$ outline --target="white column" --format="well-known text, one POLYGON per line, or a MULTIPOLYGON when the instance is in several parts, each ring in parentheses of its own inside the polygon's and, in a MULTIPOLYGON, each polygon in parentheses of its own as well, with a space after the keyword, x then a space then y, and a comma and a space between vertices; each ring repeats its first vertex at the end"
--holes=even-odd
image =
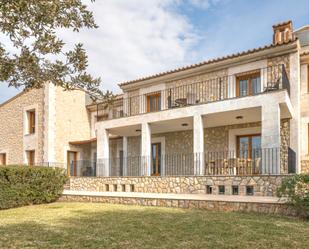
POLYGON ((151 172, 151 128, 149 123, 143 123, 142 126, 142 136, 141 141, 142 139, 141 148, 141 168, 141 174, 146 176, 150 176, 151 172))
POLYGON ((280 107, 278 103, 273 103, 270 101, 269 103, 265 103, 262 107, 262 135, 261 139, 262 155, 262 173, 267 174, 280 174, 280 143, 281 145, 280 136, 280 107))
POLYGON ((127 162, 129 161, 127 161, 128 153, 128 139, 125 135, 123 138, 123 175, 126 176, 128 175, 128 166, 127 162))
POLYGON ((100 129, 98 130, 97 131, 97 175, 100 176, 109 176, 110 172, 109 173, 110 168, 109 166, 110 162, 109 153, 109 133, 107 129, 100 129))
POLYGON ((193 128, 194 126, 193 135, 193 141, 194 163, 194 174, 197 175, 203 175, 204 173, 204 133, 203 120, 201 115, 194 115, 193 120, 193 128))
POLYGON ((300 87, 300 64, 299 53, 294 53, 290 55, 290 87, 290 98, 294 111, 294 115, 290 122, 290 145, 291 149, 295 152, 296 158, 296 173, 300 173, 301 167, 300 147, 301 141, 301 137, 300 133, 301 127, 300 122, 301 118, 300 107, 300 98, 301 94, 300 87))

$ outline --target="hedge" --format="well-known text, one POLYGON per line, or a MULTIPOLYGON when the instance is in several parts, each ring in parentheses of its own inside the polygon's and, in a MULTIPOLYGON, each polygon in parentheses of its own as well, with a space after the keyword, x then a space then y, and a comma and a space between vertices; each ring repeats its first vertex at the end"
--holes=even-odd
POLYGON ((309 218, 309 173, 305 174, 294 175, 289 177, 283 180, 281 185, 277 190, 277 195, 280 197, 287 197, 288 199, 288 203, 294 207, 297 211, 299 215, 305 217, 305 218, 309 218))
POLYGON ((59 198, 63 191, 64 184, 67 182, 68 178, 63 169, 57 168, 39 167, 17 166, 0 166, 0 209, 5 209, 27 205, 34 204, 49 203, 55 201, 59 198))

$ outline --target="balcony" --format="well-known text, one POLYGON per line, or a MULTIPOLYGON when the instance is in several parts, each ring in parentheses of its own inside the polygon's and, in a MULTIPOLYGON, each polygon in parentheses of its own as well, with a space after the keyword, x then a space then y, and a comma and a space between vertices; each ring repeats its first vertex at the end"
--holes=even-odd
POLYGON ((285 89, 290 95, 290 85, 284 65, 277 65, 240 74, 224 76, 174 87, 170 87, 163 90, 125 98, 117 99, 108 104, 104 103, 97 104, 97 121, 127 117, 154 112, 177 108, 181 108, 196 105, 205 104, 213 102, 252 96, 285 89))

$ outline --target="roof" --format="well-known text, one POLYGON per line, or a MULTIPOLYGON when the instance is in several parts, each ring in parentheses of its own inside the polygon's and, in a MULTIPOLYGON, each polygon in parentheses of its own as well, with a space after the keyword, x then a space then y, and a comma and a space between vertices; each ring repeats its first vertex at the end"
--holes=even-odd
POLYGON ((290 39, 292 40, 278 44, 272 44, 261 47, 256 48, 241 52, 233 54, 208 60, 198 63, 187 66, 186 66, 171 70, 160 73, 145 77, 129 81, 128 81, 118 84, 120 87, 128 85, 134 83, 155 78, 174 73, 183 71, 194 68, 200 67, 205 65, 214 63, 230 59, 236 58, 242 56, 251 54, 262 51, 268 49, 285 45, 293 42, 297 39, 290 39))
POLYGON ((304 56, 305 56, 309 55, 309 50, 308 52, 304 52, 301 54, 299 55, 304 56))
POLYGON ((296 33, 309 29, 309 25, 304 25, 306 26, 303 26, 295 30, 294 33, 296 33))

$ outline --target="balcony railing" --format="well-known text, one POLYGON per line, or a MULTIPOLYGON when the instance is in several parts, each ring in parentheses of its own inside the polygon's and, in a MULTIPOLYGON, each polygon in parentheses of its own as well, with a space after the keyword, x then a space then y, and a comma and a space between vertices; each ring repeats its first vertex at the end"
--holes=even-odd
POLYGON ((257 95, 262 93, 285 89, 290 93, 290 85, 284 65, 277 65, 260 69, 251 72, 256 76, 253 83, 247 83, 247 89, 245 85, 240 86, 239 79, 245 75, 232 75, 219 77, 205 80, 183 85, 171 87, 163 90, 135 96, 115 100, 111 103, 107 105, 104 103, 97 104, 97 120, 99 121, 137 115, 146 113, 159 111, 207 103, 252 95, 257 95))
POLYGON ((284 151, 279 148, 258 148, 260 149, 237 151, 218 151, 202 153, 192 153, 164 154, 155 159, 147 157, 138 156, 104 159, 100 159, 96 162, 88 161, 77 161, 71 164, 70 175, 75 176, 143 176, 147 175, 156 176, 201 176, 199 175, 210 176, 219 175, 224 176, 247 175, 275 175, 291 173, 295 173, 295 157, 291 149, 284 151))

